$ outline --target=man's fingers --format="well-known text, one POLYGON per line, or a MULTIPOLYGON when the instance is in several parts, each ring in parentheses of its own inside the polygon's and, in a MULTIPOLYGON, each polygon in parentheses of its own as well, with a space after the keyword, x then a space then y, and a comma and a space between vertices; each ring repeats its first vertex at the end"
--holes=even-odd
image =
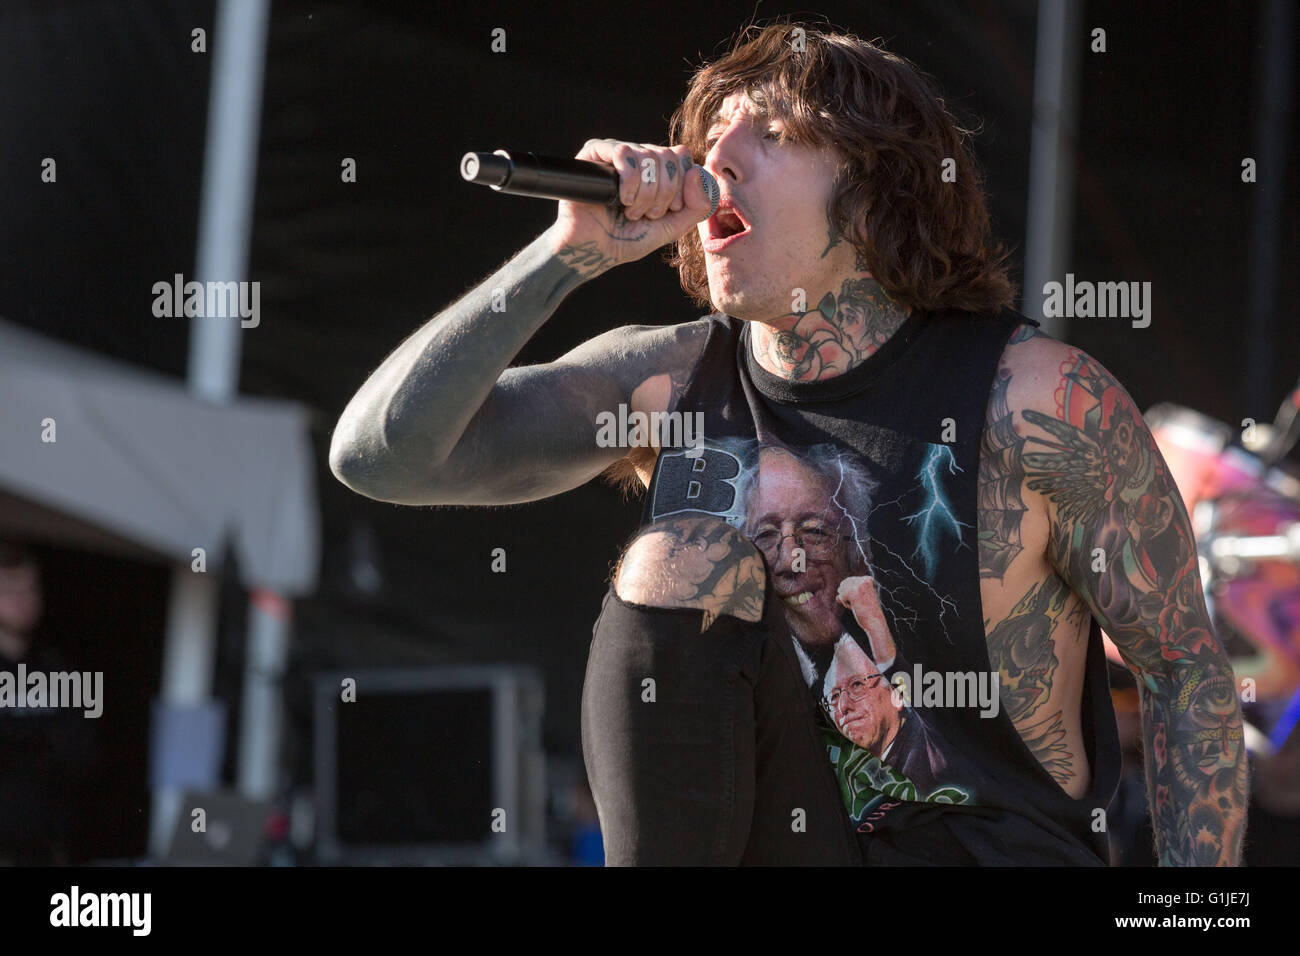
MULTIPOLYGON (((655 210, 662 178, 659 159, 653 148, 645 144, 640 144, 639 169, 642 187, 634 206, 635 218, 660 218, 651 215, 655 210)), ((629 218, 633 217, 630 211, 629 218)))
POLYGON ((574 241, 592 241, 604 247, 606 237, 618 237, 616 261, 633 261, 653 249, 678 240, 712 213, 712 194, 701 182, 702 168, 695 164, 687 147, 631 143, 610 139, 590 139, 579 152, 577 158, 606 164, 618 171, 620 208, 606 224, 596 227, 588 219, 574 219, 567 203, 560 206, 566 235, 580 237, 574 241), (596 235, 597 227, 604 235, 596 235))
POLYGON ((636 152, 629 144, 609 139, 589 139, 574 158, 606 164, 615 168, 619 174, 619 202, 626 209, 636 202, 641 185, 636 152))
POLYGON ((699 188, 698 177, 698 171, 694 164, 688 148, 684 146, 675 146, 673 150, 681 176, 680 189, 676 194, 672 211, 677 212, 686 207, 689 202, 689 193, 692 187, 692 180, 696 180, 695 187, 699 188))
POLYGON ((838 587, 836 596, 839 603, 851 609, 860 620, 869 622, 874 626, 886 626, 874 579, 869 576, 855 576, 843 580, 838 587))
POLYGON ((666 241, 678 239, 690 229, 710 216, 712 209, 712 201, 700 178, 703 168, 693 164, 685 174, 685 183, 682 193, 684 200, 682 208, 674 212, 670 212, 659 221, 665 226, 666 241))
POLYGON ((707 217, 711 211, 711 195, 701 182, 699 166, 693 162, 688 148, 684 146, 663 147, 652 144, 636 144, 610 139, 591 139, 583 146, 576 158, 605 163, 618 170, 620 182, 619 198, 625 217, 630 220, 660 220, 669 215, 689 210, 703 214, 690 216, 687 226, 707 217))
POLYGON ((648 147, 656 162, 656 169, 658 180, 655 198, 648 210, 647 217, 654 219, 664 218, 675 199, 681 190, 681 182, 677 156, 671 149, 664 147, 648 147))
POLYGON ((843 601, 851 601, 858 591, 862 583, 872 579, 862 576, 851 576, 843 579, 838 586, 837 591, 837 597, 843 601))
POLYGON ((614 145, 611 162, 620 174, 620 200, 626 212, 638 206, 645 191, 645 184, 642 174, 641 156, 638 151, 629 144, 620 142, 614 145))
POLYGON ((659 155, 655 149, 644 143, 637 147, 631 147, 636 157, 637 173, 640 183, 636 199, 626 210, 628 219, 659 218, 663 213, 655 214, 660 205, 659 197, 665 176, 663 172, 659 155))

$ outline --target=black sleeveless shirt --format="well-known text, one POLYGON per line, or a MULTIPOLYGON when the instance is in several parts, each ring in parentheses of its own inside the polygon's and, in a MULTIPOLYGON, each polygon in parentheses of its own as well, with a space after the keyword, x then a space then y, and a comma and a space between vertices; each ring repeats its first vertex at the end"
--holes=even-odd
POLYGON ((1013 330, 1027 318, 1006 309, 994 317, 961 312, 913 313, 877 352, 841 376, 814 382, 790 382, 766 372, 753 357, 748 324, 723 314, 710 315, 707 343, 676 408, 703 430, 660 452, 645 502, 643 524, 679 513, 714 513, 746 533, 763 552, 811 693, 821 701, 822 741, 869 863, 1105 864, 1105 812, 1119 779, 1120 752, 1099 627, 1090 627, 1081 721, 1092 779, 1088 792, 1077 801, 1061 789, 1029 749, 1002 706, 987 648, 980 592, 977 505, 981 436, 998 361, 1013 330), (860 589, 872 577, 885 627, 857 601, 850 610, 835 598, 842 585, 860 589))

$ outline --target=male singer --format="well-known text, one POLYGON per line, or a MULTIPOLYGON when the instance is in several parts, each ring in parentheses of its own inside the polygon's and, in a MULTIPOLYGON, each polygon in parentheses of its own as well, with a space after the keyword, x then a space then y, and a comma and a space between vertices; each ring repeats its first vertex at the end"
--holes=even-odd
POLYGON ((1117 780, 1119 754, 1097 624, 1118 644, 1141 689, 1149 796, 1161 864, 1236 864, 1244 829, 1247 763, 1232 672, 1205 610, 1189 517, 1133 399, 1093 357, 1041 333, 1009 309, 1015 294, 1000 247, 992 246, 983 185, 967 138, 928 81, 908 62, 856 37, 783 23, 743 31, 729 52, 697 72, 670 126, 671 147, 592 138, 577 155, 619 170, 621 211, 561 201, 555 223, 498 271, 407 338, 364 383, 338 421, 329 458, 334 475, 358 493, 390 503, 477 506, 533 501, 573 489, 602 474, 646 487, 646 521, 624 548, 594 632, 583 698, 583 749, 611 864, 1105 864, 1104 814, 1117 780), (511 368, 517 353, 577 286, 672 243, 684 291, 713 314, 681 325, 613 326, 551 363, 511 368), (830 614, 832 642, 849 633, 867 655, 873 630, 886 627, 917 674, 938 676, 901 703, 850 681, 826 703, 822 669, 801 670, 791 633, 830 614), (793 468, 784 500, 764 515, 742 513, 758 449, 776 447, 809 462, 826 445, 862 464, 871 508, 851 508, 835 483, 811 497, 793 468), (875 699, 916 708, 953 749, 942 779, 911 779, 903 743, 862 749, 824 716, 867 710, 875 699), (703 448, 607 447, 597 441, 597 417, 623 404, 634 411, 704 413, 703 448), (843 548, 861 548, 873 585, 854 590, 808 585, 843 548), (996 678, 1002 698, 993 718, 950 693, 978 673, 996 678), (712 216, 700 166, 720 184, 721 204, 712 216), (816 496, 819 513, 804 515, 793 503, 816 496))

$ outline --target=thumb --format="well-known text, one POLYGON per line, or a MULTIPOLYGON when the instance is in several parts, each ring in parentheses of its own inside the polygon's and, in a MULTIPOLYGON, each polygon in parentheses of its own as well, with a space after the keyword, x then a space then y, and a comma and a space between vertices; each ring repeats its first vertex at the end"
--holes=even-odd
POLYGON ((720 199, 720 189, 715 177, 700 165, 694 165, 686 173, 683 188, 683 208, 658 220, 673 241, 680 238, 686 231, 713 215, 720 199))

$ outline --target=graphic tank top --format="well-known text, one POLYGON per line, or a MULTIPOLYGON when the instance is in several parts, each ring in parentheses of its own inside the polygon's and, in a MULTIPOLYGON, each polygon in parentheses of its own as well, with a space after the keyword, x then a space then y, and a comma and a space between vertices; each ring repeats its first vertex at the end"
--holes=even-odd
POLYGON ((746 534, 763 551, 809 691, 819 700, 826 756, 869 863, 1103 864, 1107 857, 1104 814, 1119 778, 1120 752, 1099 626, 1090 626, 1081 723, 1092 779, 1088 793, 1076 800, 1061 789, 1026 745, 1000 702, 997 672, 990 667, 980 593, 977 505, 981 433, 1000 356, 1017 324, 1032 321, 1006 309, 995 317, 960 312, 913 313, 881 348, 847 373, 817 382, 790 382, 765 371, 752 355, 748 324, 723 314, 710 315, 706 346, 676 408, 703 431, 659 453, 642 512, 642 524, 685 512, 716 514, 746 534), (875 617, 864 589, 873 587, 878 597, 875 617), (841 591, 858 597, 847 609, 836 598, 841 591))

